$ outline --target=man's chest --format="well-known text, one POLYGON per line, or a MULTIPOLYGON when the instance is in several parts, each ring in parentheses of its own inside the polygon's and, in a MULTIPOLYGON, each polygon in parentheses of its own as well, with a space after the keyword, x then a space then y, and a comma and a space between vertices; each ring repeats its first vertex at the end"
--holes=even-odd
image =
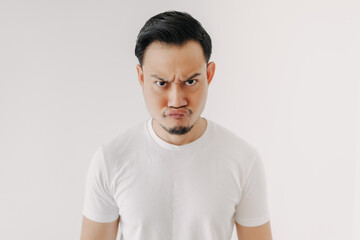
POLYGON ((196 156, 180 157, 153 157, 139 153, 122 165, 118 173, 114 175, 113 187, 115 200, 119 208, 119 213, 124 224, 147 225, 151 225, 160 227, 169 226, 184 226, 191 225, 191 222, 207 222, 215 224, 224 224, 227 226, 232 223, 236 204, 239 199, 239 189, 234 172, 233 166, 219 156, 214 155, 204 158, 196 156))

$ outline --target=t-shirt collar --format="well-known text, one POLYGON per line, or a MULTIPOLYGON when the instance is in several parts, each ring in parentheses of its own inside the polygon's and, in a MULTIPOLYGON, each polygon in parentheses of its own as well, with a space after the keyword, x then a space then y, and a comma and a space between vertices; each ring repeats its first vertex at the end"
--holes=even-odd
POLYGON ((146 122, 148 132, 151 136, 154 141, 161 147, 165 149, 174 151, 191 150, 199 147, 203 145, 208 137, 212 122, 206 119, 205 119, 207 122, 207 126, 204 132, 199 138, 192 142, 182 145, 177 145, 169 143, 160 138, 154 131, 152 125, 152 117, 151 117, 147 120, 147 124, 146 122))

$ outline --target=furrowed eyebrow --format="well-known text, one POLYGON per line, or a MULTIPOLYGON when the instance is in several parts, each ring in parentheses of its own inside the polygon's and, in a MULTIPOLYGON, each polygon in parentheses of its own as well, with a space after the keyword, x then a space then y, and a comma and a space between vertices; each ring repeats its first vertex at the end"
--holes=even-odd
MULTIPOLYGON (((153 77, 166 82, 170 82, 169 81, 162 78, 155 74, 151 74, 151 77, 153 77)), ((185 81, 191 80, 193 78, 199 75, 201 75, 201 73, 195 73, 186 80, 185 81)))
POLYGON ((163 81, 168 82, 168 81, 162 78, 155 74, 152 74, 151 77, 153 77, 163 81))
POLYGON ((185 81, 191 80, 193 78, 199 75, 201 75, 201 73, 196 73, 194 74, 189 78, 186 80, 185 81))

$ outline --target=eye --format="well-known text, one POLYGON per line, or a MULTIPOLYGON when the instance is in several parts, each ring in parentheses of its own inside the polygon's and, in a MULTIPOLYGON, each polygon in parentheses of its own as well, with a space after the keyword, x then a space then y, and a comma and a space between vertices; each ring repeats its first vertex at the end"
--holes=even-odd
POLYGON ((166 84, 166 82, 164 81, 156 81, 156 84, 160 87, 164 87, 166 84))
POLYGON ((192 86, 193 85, 198 81, 194 79, 190 79, 192 80, 188 80, 184 83, 190 83, 185 85, 192 86))

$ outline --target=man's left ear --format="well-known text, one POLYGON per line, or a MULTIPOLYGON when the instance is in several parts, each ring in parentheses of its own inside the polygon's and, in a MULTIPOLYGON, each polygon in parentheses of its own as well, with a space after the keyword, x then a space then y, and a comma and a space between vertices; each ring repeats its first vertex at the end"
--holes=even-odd
POLYGON ((209 62, 207 65, 207 80, 209 86, 213 78, 215 71, 215 64, 212 60, 212 62, 209 62))

